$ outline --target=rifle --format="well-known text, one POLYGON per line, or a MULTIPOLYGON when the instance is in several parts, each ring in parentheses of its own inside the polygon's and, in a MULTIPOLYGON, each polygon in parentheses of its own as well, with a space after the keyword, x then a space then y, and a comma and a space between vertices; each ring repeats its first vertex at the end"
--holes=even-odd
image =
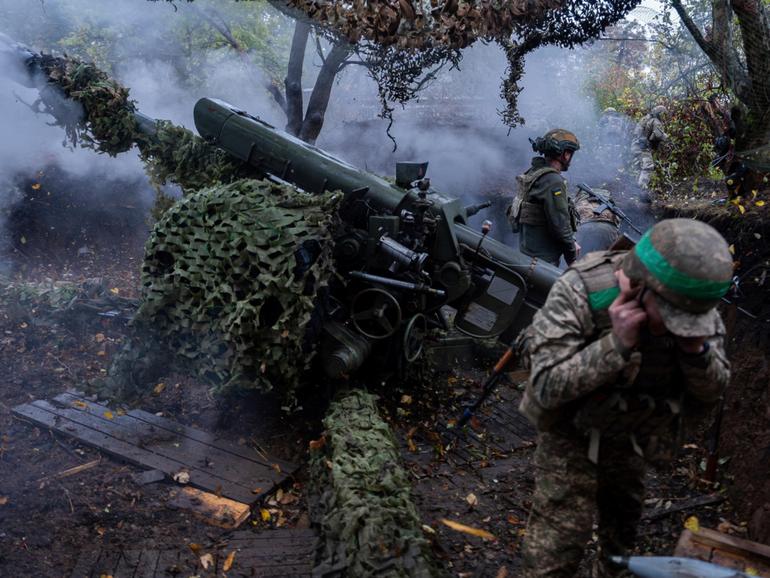
POLYGON ((576 185, 578 188, 597 200, 601 203, 600 207, 593 209, 594 214, 599 215, 605 210, 609 210, 626 223, 637 233, 641 236, 643 234, 641 230, 635 226, 631 220, 627 216, 613 201, 597 192, 585 183, 580 183, 576 185))
POLYGON ((481 395, 472 406, 466 407, 462 416, 454 427, 458 429, 462 428, 471 418, 478 409, 493 392, 503 374, 506 367, 512 362, 514 355, 513 346, 509 346, 508 348, 497 362, 485 383, 481 395))
POLYGON ((718 405, 717 414, 711 430, 708 442, 708 453, 704 477, 708 482, 712 483, 716 481, 716 477, 719 460, 719 440, 721 432, 721 426, 725 404, 725 400, 723 395, 718 405))

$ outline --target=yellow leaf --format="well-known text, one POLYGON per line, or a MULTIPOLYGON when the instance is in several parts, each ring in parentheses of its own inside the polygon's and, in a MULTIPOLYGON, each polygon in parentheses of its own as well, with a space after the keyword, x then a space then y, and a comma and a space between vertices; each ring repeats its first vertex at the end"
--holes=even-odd
POLYGON ((744 206, 740 204, 737 205, 737 206, 741 214, 744 214, 746 210, 744 206))
POLYGON ((692 532, 697 532, 700 530, 699 521, 696 516, 689 516, 684 523, 684 527, 692 532))
POLYGON ((104 412, 103 416, 107 419, 112 420, 114 417, 113 413, 110 411, 108 410, 104 412))
POLYGON ((37 183, 34 184, 30 186, 34 190, 39 190, 41 188, 41 184, 37 183))
POLYGON ((166 386, 165 383, 161 382, 154 387, 153 392, 156 396, 162 393, 166 386))
POLYGON ((735 246, 736 245, 732 244, 730 246, 729 244, 728 250, 732 256, 733 255, 735 254, 735 246))
POLYGON ((115 287, 113 288, 111 288, 110 291, 111 293, 116 295, 119 294, 120 291, 119 288, 115 287))
POLYGON ((478 500, 477 496, 473 493, 470 493, 466 496, 465 501, 470 505, 468 506, 474 507, 478 505, 478 500))
POLYGON ((228 571, 232 568, 236 552, 234 549, 227 557, 224 563, 222 568, 223 572, 227 572, 228 571))
POLYGON ((86 410, 88 407, 86 403, 82 401, 78 400, 72 402, 72 405, 77 408, 80 409, 86 410))
POLYGON ((214 562, 213 556, 210 552, 200 557, 200 563, 204 570, 207 570, 214 562))
POLYGON ((271 518, 271 514, 270 513, 267 509, 262 508, 260 509, 260 513, 261 519, 265 522, 269 522, 271 518))
POLYGON ((484 530, 472 527, 447 519, 440 519, 441 523, 454 530, 482 538, 486 540, 497 541, 496 537, 491 533, 484 530))
POLYGON ((757 190, 753 190, 751 191, 752 197, 752 199, 757 197, 758 192, 757 190))
POLYGON ((755 206, 760 207, 764 206, 765 205, 765 201, 761 200, 755 202, 755 206))
POLYGON ((747 574, 751 576, 759 576, 759 574, 758 570, 752 567, 746 567, 745 572, 747 574))

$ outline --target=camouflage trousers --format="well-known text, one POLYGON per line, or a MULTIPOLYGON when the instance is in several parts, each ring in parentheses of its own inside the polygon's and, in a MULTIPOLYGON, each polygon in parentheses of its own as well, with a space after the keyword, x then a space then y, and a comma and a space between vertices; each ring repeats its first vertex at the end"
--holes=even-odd
POLYGON ((655 164, 651 149, 647 149, 645 150, 641 150, 637 159, 639 174, 637 181, 638 186, 643 189, 647 189, 655 169, 655 164))
POLYGON ((524 561, 522 577, 527 578, 575 578, 586 546, 592 536, 594 520, 598 523, 599 552, 591 576, 603 578, 628 575, 616 570, 607 562, 610 555, 627 555, 633 546, 643 505, 645 461, 633 451, 630 439, 601 439, 598 465, 588 460, 588 439, 575 431, 574 434, 547 432, 540 432, 534 460, 536 485, 523 550, 524 561))

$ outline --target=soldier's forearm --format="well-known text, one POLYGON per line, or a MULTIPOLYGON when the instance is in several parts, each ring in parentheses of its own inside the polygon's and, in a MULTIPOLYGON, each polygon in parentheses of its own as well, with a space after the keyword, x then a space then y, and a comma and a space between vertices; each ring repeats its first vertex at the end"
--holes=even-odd
POLYGON ((555 409, 590 393, 606 385, 616 382, 620 373, 629 363, 622 353, 622 347, 613 334, 609 334, 589 344, 575 353, 570 357, 554 365, 548 365, 550 359, 554 359, 546 347, 532 356, 532 369, 534 392, 539 403, 546 409, 555 409))

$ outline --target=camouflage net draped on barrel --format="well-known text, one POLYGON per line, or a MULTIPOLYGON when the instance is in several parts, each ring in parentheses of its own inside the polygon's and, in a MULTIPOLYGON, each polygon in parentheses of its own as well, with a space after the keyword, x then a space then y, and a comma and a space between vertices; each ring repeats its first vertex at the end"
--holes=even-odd
POLYGON ((155 134, 145 134, 138 129, 135 116, 136 108, 134 101, 129 99, 129 90, 121 85, 95 66, 70 57, 59 57, 43 54, 34 57, 48 85, 57 86, 64 95, 81 106, 83 111, 66 111, 67 104, 53 91, 41 91, 41 102, 45 108, 66 130, 69 140, 75 144, 79 141, 99 152, 115 155, 127 151, 136 143, 146 164, 148 174, 156 187, 173 181, 188 192, 224 182, 230 182, 246 176, 247 169, 243 164, 189 131, 166 121, 157 122, 155 134))
POLYGON ((174 205, 156 225, 147 243, 142 271, 143 300, 134 321, 140 333, 146 329, 161 343, 220 392, 234 388, 267 391, 277 387, 289 396, 294 390, 313 353, 310 347, 303 347, 307 327, 314 310, 319 289, 325 285, 332 271, 331 252, 331 227, 338 197, 331 194, 313 196, 265 181, 243 180, 191 194, 174 205))
POLYGON ((324 542, 319 564, 313 575, 340 575, 362 577, 427 577, 439 575, 439 571, 431 562, 428 542, 422 532, 420 518, 410 497, 410 482, 400 462, 399 452, 392 432, 377 410, 376 396, 361 390, 354 390, 341 395, 331 406, 324 420, 326 444, 311 457, 312 493, 318 496, 318 503, 312 509, 313 520, 319 524, 324 542))

